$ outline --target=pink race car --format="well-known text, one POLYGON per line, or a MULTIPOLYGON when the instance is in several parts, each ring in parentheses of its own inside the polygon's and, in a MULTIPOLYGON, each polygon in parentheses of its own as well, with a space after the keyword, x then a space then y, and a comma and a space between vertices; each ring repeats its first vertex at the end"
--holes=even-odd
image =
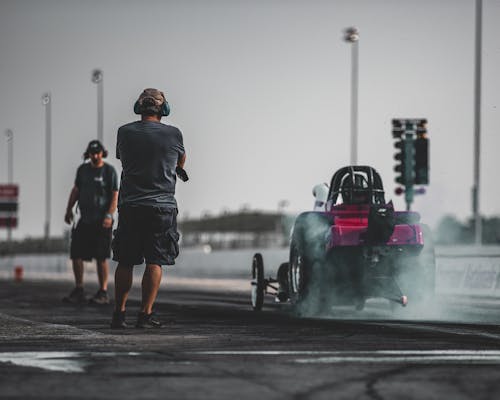
MULTIPOLYGON (((349 166, 340 169, 333 175, 327 196, 321 211, 304 212, 297 217, 292 231, 289 261, 280 265, 276 278, 265 279, 262 255, 258 253, 254 255, 252 265, 252 305, 255 310, 261 310, 265 294, 274 294, 278 302, 290 302, 305 314, 315 314, 329 311, 333 305, 353 304, 357 310, 362 310, 368 298, 381 297, 404 306, 410 301, 419 302, 432 298, 435 288, 435 265, 434 248, 429 227, 420 223, 420 215, 415 212, 394 210, 392 202, 386 203, 382 181, 375 169, 367 166, 349 166)), ((316 205, 324 202, 316 200, 316 205)))

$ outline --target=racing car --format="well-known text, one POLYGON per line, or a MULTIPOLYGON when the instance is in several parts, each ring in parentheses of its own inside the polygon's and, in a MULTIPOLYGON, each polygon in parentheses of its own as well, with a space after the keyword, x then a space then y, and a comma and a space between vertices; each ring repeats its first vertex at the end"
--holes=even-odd
POLYGON ((435 265, 434 248, 429 228, 420 222, 420 216, 417 212, 405 211, 395 211, 392 201, 386 203, 382 180, 377 171, 370 166, 348 166, 338 170, 333 176, 325 199, 315 201, 315 211, 301 213, 296 219, 291 234, 289 260, 279 266, 276 278, 264 278, 264 257, 259 253, 255 254, 252 261, 252 308, 257 311, 262 308, 265 294, 274 295, 277 302, 291 304, 305 314, 315 314, 327 312, 335 305, 352 305, 358 310, 362 310, 368 298, 387 298, 393 306, 398 304, 404 306, 410 301, 420 303, 432 299, 435 288, 435 265), (317 204, 324 204, 319 211, 317 204))

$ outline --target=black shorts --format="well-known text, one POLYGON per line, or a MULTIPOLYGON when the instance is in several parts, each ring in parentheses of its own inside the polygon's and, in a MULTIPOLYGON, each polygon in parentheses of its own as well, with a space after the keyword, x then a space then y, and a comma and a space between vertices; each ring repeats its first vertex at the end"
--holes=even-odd
POLYGON ((141 264, 145 261, 146 264, 167 265, 175 265, 175 258, 179 255, 177 224, 177 209, 173 208, 152 207, 146 206, 122 206, 119 210, 118 226, 114 233, 112 244, 113 254, 113 259, 123 265, 131 266, 141 264))
POLYGON ((71 238, 70 255, 71 259, 82 259, 89 262, 91 259, 102 260, 109 258, 111 254, 111 246, 112 228, 104 228, 102 225, 102 221, 94 223, 87 223, 80 221, 72 231, 71 238))

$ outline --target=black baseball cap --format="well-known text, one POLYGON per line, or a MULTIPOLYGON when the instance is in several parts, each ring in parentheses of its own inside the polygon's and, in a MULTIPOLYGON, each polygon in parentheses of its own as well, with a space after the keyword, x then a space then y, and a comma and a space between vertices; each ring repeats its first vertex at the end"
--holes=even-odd
POLYGON ((104 152, 104 147, 100 141, 98 140, 93 140, 89 142, 86 152, 90 154, 96 154, 94 153, 104 152))

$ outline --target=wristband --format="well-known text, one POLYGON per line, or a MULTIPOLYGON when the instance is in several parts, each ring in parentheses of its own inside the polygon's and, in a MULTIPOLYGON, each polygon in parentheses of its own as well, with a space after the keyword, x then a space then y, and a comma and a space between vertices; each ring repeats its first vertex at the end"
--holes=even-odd
POLYGON ((105 214, 105 219, 110 218, 108 219, 113 219, 113 218, 112 214, 108 213, 105 214))

